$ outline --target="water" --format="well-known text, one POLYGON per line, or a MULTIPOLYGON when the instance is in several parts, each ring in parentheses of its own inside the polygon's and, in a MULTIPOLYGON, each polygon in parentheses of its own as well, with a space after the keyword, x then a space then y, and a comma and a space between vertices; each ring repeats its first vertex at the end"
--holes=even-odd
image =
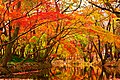
POLYGON ((56 65, 55 67, 55 65, 50 69, 39 70, 35 71, 23 72, 19 73, 15 73, 11 75, 7 75, 2 77, 1 78, 0 80, 120 80, 120 72, 118 67, 112 68, 114 67, 109 67, 97 66, 93 66, 90 64, 85 65, 81 64, 63 64, 59 65, 56 65))
POLYGON ((118 71, 118 72, 114 70, 115 71, 111 71, 112 68, 106 69, 105 67, 91 66, 85 66, 84 68, 79 66, 68 67, 64 66, 65 67, 53 67, 52 70, 55 74, 53 78, 52 76, 52 80, 120 80, 120 71, 118 71))

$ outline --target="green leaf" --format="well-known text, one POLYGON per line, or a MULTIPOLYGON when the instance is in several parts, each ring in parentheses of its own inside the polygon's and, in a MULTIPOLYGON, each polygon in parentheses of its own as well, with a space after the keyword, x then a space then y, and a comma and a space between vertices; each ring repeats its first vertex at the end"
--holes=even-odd
POLYGON ((75 37, 75 39, 78 40, 80 40, 80 43, 84 46, 86 46, 88 43, 88 39, 87 39, 85 34, 77 34, 76 32, 75 37))

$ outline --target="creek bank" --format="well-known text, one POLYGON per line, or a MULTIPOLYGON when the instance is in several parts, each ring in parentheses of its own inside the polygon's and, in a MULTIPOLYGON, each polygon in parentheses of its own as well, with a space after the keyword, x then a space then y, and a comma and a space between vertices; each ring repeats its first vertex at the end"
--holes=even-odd
POLYGON ((44 76, 42 75, 47 74, 49 73, 49 69, 52 67, 51 63, 47 62, 41 63, 40 61, 39 63, 35 62, 29 62, 22 64, 22 65, 18 63, 12 64, 8 64, 8 66, 9 67, 5 68, 1 66, 0 67, 0 78, 7 77, 11 77, 20 75, 18 76, 22 75, 20 76, 24 75, 23 76, 26 74, 39 73, 40 76, 44 76))

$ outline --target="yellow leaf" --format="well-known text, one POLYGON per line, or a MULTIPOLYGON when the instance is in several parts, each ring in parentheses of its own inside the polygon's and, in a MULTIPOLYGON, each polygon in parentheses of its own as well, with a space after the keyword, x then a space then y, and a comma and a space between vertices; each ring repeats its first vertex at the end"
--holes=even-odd
POLYGON ((1 36, 1 40, 6 40, 7 38, 3 33, 1 36))

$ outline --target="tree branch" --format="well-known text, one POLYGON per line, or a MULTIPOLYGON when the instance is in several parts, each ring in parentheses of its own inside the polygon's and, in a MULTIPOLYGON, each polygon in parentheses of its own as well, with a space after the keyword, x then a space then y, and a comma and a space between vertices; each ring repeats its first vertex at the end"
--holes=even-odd
POLYGON ((120 12, 119 12, 112 10, 108 9, 104 7, 99 6, 95 4, 92 2, 88 1, 88 2, 96 7, 101 9, 104 10, 111 12, 117 15, 120 14, 120 12))
MULTIPOLYGON (((20 19, 25 17, 33 10, 38 7, 43 3, 41 2, 38 4, 27 12, 26 13, 26 14, 20 17, 10 20, 10 22, 20 19)), ((0 26, 4 21, 4 19, 1 23, 0 21, 0 26)), ((5 26, 9 24, 8 22, 5 26)), ((6 13, 5 11, 4 15, 6 13)), ((3 25, 3 27, 4 27, 4 26, 3 25)))
POLYGON ((2 44, 0 46, 3 46, 11 43, 18 39, 20 37, 26 34, 32 30, 33 30, 40 26, 40 25, 44 25, 43 24, 56 21, 60 20, 62 19, 56 19, 58 20, 48 21, 38 24, 35 24, 27 31, 21 34, 9 42, 2 44), (35 28, 35 26, 36 26, 36 27, 35 28))
POLYGON ((63 14, 65 12, 70 12, 75 11, 79 8, 80 8, 82 1, 83 0, 80 0, 78 7, 73 10, 67 11, 71 5, 70 5, 61 12, 63 14))

